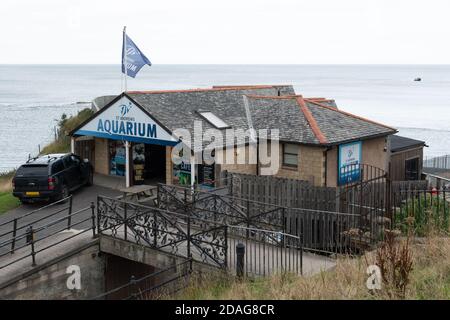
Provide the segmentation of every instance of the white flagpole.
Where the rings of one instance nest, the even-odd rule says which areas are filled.
[[[126,39],[126,26],[124,26],[123,33],[123,62],[125,71],[124,78],[124,90],[126,93],[127,89],[127,56]]]

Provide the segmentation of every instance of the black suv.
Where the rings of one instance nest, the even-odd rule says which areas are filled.
[[[76,155],[70,153],[68,154],[51,154],[30,159],[23,165],[18,168],[13,179],[13,195],[18,198],[22,203],[26,203],[41,200],[46,200],[55,201],[65,198],[74,190],[84,185],[92,185],[93,181],[93,170],[92,166],[87,159],[83,160]]]

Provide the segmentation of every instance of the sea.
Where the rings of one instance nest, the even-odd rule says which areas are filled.
[[[401,135],[426,141],[427,146],[424,151],[426,158],[450,154],[450,65],[156,65],[145,66],[135,79],[128,78],[128,90],[139,90],[205,88],[216,85],[261,84],[292,84],[297,94],[307,97],[323,97],[335,99],[340,109],[395,127]],[[121,65],[0,65],[0,173],[19,167],[31,155],[36,155],[42,147],[54,139],[56,125],[62,114],[73,115],[82,109],[90,106],[90,101],[98,96],[119,94],[122,89]],[[421,81],[413,80],[421,77]]]

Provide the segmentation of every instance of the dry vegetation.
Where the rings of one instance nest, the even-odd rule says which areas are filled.
[[[395,245],[385,243],[384,247],[358,258],[342,257],[338,259],[336,269],[330,272],[326,272],[307,278],[290,275],[278,276],[250,281],[240,281],[227,277],[217,280],[217,275],[211,276],[197,276],[188,288],[175,298],[180,299],[404,299],[450,299],[450,238],[431,235],[427,237],[414,240],[395,240]],[[366,272],[367,266],[374,263],[381,264],[380,255],[383,255],[385,272],[389,274],[383,281],[381,290],[369,291],[366,286],[368,276]],[[411,268],[408,270],[409,262]]]

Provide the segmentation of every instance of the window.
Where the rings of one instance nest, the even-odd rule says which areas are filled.
[[[46,165],[22,165],[17,171],[16,175],[17,177],[28,176],[47,176],[48,174],[48,166]]]
[[[298,165],[298,145],[290,144],[284,144],[283,147],[283,165],[286,166],[293,167],[297,167]]]
[[[60,160],[58,161],[56,161],[52,166],[52,174],[55,174],[60,172],[64,170],[64,165],[62,161]]]
[[[218,129],[222,129],[229,128],[230,126],[217,116],[211,112],[199,112],[200,115],[211,124]]]

